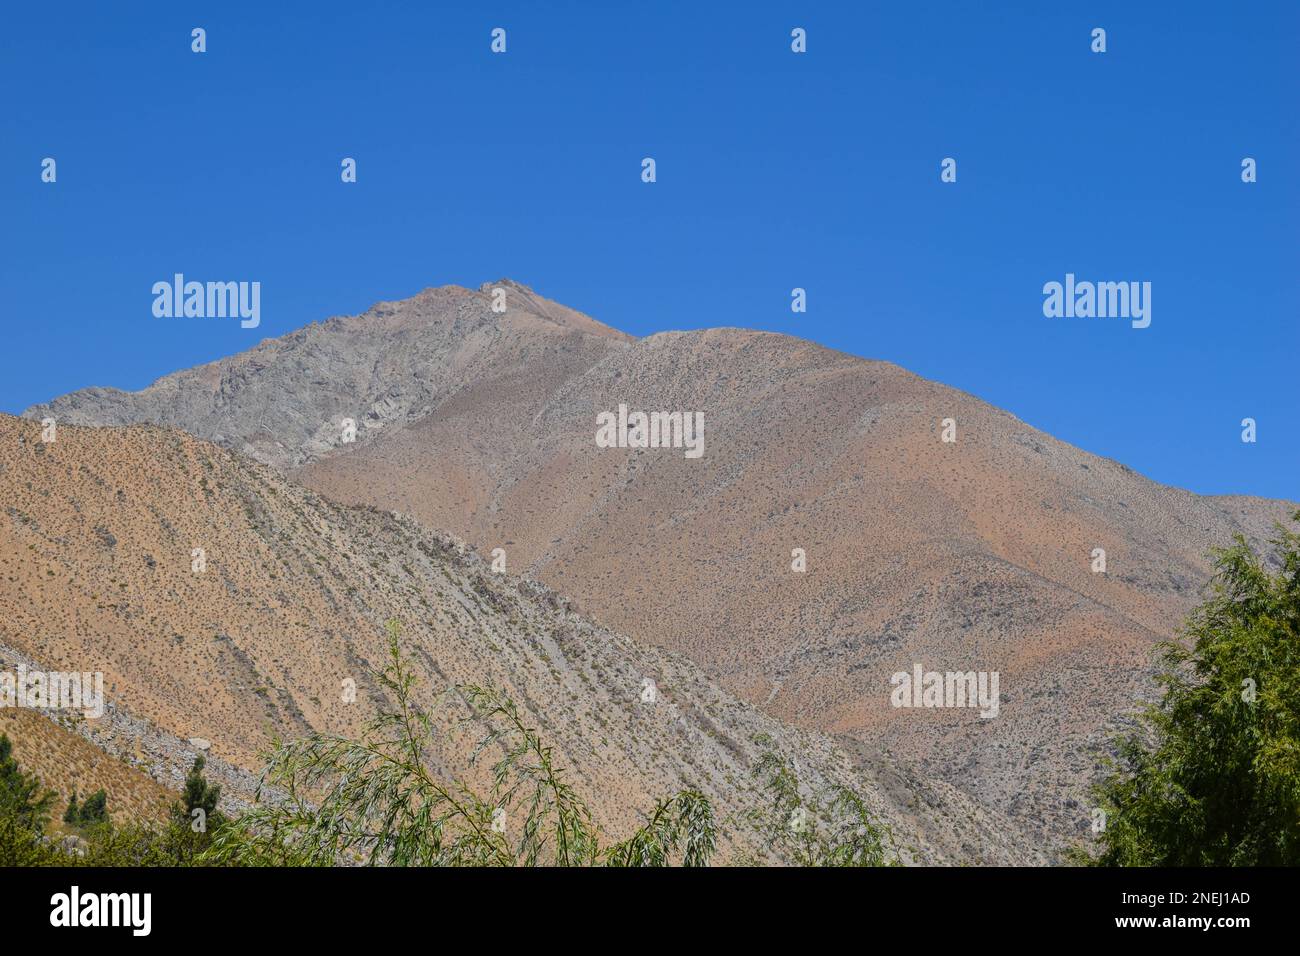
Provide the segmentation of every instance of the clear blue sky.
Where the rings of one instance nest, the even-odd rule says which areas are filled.
[[[139,389],[164,373],[233,353],[312,321],[450,282],[471,286],[506,275],[633,334],[730,324],[789,332],[862,356],[885,359],[978,396],[1061,438],[1182,488],[1300,498],[1300,243],[1300,3],[1093,2],[647,3],[245,3],[8,3],[0,20],[0,318],[4,331],[0,408],[9,412],[89,384]],[[243,331],[235,320],[154,319],[150,286],[179,271],[191,278],[262,282],[262,326]],[[1044,318],[1041,287],[1070,271],[1082,279],[1151,281],[1153,325],[1139,332],[1120,320]],[[356,157],[359,182],[340,183],[341,157]],[[958,183],[940,183],[940,159],[958,159]],[[808,54],[790,52],[792,27],[808,29]],[[793,286],[808,289],[808,313],[789,311]],[[491,28],[507,29],[507,54],[489,52]],[[1259,442],[1242,444],[1239,422],[1257,418]],[[1240,161],[1257,158],[1259,182],[1241,183]],[[192,27],[207,29],[208,53],[190,52]],[[642,157],[657,159],[658,183],[640,182]],[[40,161],[57,159],[58,183],[40,183]],[[1106,28],[1108,52],[1090,53],[1090,30]]]

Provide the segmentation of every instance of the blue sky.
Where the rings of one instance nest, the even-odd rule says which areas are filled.
[[[138,389],[165,373],[235,352],[313,321],[451,282],[471,286],[506,275],[629,333],[726,325],[790,332],[864,357],[881,358],[974,394],[1065,440],[1192,491],[1300,498],[1300,307],[1300,135],[1297,110],[1300,3],[1070,2],[641,4],[250,3],[9,4],[0,20],[0,317],[4,330],[0,409],[10,412],[88,384]],[[244,331],[235,320],[155,319],[150,288],[178,271],[196,279],[261,281],[262,326]],[[1042,285],[1070,272],[1082,279],[1152,282],[1152,327],[1134,331],[1125,320],[1044,318]],[[807,288],[808,313],[790,312],[790,289]],[[358,183],[340,182],[342,157],[357,158]],[[507,54],[490,53],[490,30],[507,29]],[[790,52],[790,30],[807,29],[808,53]],[[958,160],[958,182],[940,183],[942,158]],[[1241,183],[1240,161],[1256,158],[1259,182]],[[642,157],[656,158],[658,182],[640,182]],[[1241,419],[1258,420],[1258,443],[1241,442]],[[208,52],[191,53],[190,30],[206,28]],[[1107,29],[1107,53],[1090,52],[1092,28]],[[40,182],[40,161],[57,159],[57,183]]]

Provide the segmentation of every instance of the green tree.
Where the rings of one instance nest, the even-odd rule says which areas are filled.
[[[207,760],[200,754],[195,760],[186,778],[181,800],[173,804],[171,810],[172,821],[191,829],[202,824],[198,832],[210,832],[219,828],[224,822],[224,817],[217,809],[221,793],[221,785],[210,785],[203,774]]]
[[[1270,557],[1260,558],[1239,534],[1231,547],[1215,551],[1216,574],[1205,602],[1192,613],[1184,627],[1186,642],[1161,645],[1158,679],[1164,690],[1162,701],[1143,710],[1137,730],[1119,740],[1109,775],[1095,790],[1106,818],[1094,853],[1075,851],[1075,860],[1113,866],[1235,866],[1300,864],[1300,535],[1279,526]]]
[[[171,858],[171,865],[192,865],[201,862],[199,858],[211,846],[214,835],[229,821],[217,808],[221,794],[221,786],[209,784],[204,775],[207,760],[200,754],[195,760],[187,776],[180,800],[171,805],[168,823],[160,835],[161,843]]]
[[[62,819],[65,824],[74,825],[79,821],[79,809],[75,787],[70,796],[68,804],[63,815]]]
[[[105,790],[101,788],[90,795],[83,801],[78,812],[77,822],[80,827],[91,827],[106,823],[108,819],[107,802],[107,795]]]

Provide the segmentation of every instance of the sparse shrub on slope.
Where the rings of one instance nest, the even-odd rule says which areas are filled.
[[[1163,644],[1159,679],[1165,688],[1163,700],[1144,711],[1141,730],[1121,740],[1112,775],[1097,787],[1096,794],[1107,819],[1095,855],[1077,850],[1075,860],[1111,866],[1231,866],[1300,864],[1300,535],[1280,527],[1274,542],[1275,573],[1238,535],[1232,547],[1218,551],[1211,595],[1190,617],[1184,629],[1193,647]]]

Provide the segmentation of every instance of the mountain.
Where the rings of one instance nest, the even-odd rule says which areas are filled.
[[[690,786],[707,793],[721,818],[758,806],[751,773],[763,734],[796,760],[810,784],[848,783],[861,788],[916,861],[1034,859],[1032,851],[1015,846],[1003,823],[950,786],[851,758],[823,734],[790,728],[719,689],[689,660],[636,643],[577,614],[563,597],[536,583],[494,572],[462,544],[399,515],[330,503],[253,460],[167,427],[60,428],[48,444],[37,424],[4,415],[0,425],[0,632],[0,662],[48,670],[103,673],[109,712],[96,721],[57,711],[58,724],[23,710],[13,733],[21,741],[56,739],[77,761],[38,763],[43,778],[62,793],[103,780],[112,795],[147,773],[155,812],[163,784],[175,791],[200,747],[234,806],[249,801],[263,753],[275,738],[292,739],[312,730],[354,734],[387,698],[370,674],[385,661],[384,622],[397,618],[420,681],[416,697],[428,708],[454,683],[474,683],[503,689],[539,731],[611,835],[638,826],[657,798]],[[465,775],[481,728],[466,725],[454,698],[442,704],[431,760],[441,773]],[[728,825],[722,859],[764,855],[763,843],[751,827]],[[917,812],[918,794],[943,812]],[[654,701],[643,699],[647,679],[658,689]]]
[[[333,501],[395,510],[467,540],[485,555],[502,548],[508,568],[555,588],[603,626],[692,659],[728,692],[797,727],[836,735],[858,760],[949,783],[1032,845],[1053,851],[1086,833],[1091,820],[1086,791],[1108,738],[1151,688],[1152,645],[1173,636],[1211,574],[1206,552],[1238,533],[1259,544],[1296,504],[1244,497],[1204,497],[1154,483],[1122,465],[1069,446],[970,395],[930,382],[888,363],[857,358],[787,336],[728,328],[630,338],[505,279],[474,291],[451,286],[306,328],[231,358],[168,376],[137,394],[97,388],[62,397],[25,414],[91,424],[162,422],[255,456]],[[892,675],[922,670],[998,673],[998,716],[983,719],[975,709],[894,708]],[[620,409],[703,414],[704,447],[697,459],[676,448],[601,448],[595,440],[599,414]],[[355,442],[342,439],[345,417],[358,423]],[[492,311],[497,288],[505,292],[505,313]],[[1097,548],[1105,550],[1106,570],[1093,570]],[[791,569],[801,548],[807,570]]]

